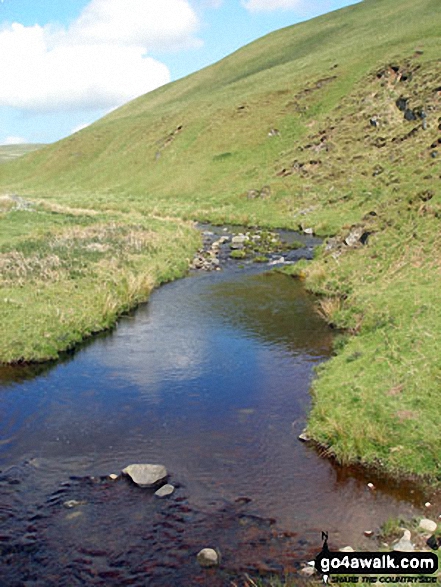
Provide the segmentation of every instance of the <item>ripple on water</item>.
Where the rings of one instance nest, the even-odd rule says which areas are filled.
[[[248,499],[240,499],[232,503],[216,501],[206,510],[193,506],[185,487],[175,483],[177,488],[173,497],[163,500],[156,498],[152,491],[138,488],[126,479],[115,481],[102,478],[72,478],[44,497],[41,502],[27,509],[17,496],[17,486],[2,477],[0,481],[1,515],[6,515],[10,532],[1,538],[2,580],[9,586],[34,584],[52,587],[84,585],[171,585],[188,586],[209,584],[220,587],[235,579],[240,581],[247,572],[259,574],[294,571],[314,550],[312,543],[295,533],[283,532],[273,520],[255,514]],[[222,553],[222,569],[214,571],[202,570],[196,562],[196,553],[204,546],[217,547]],[[35,471],[27,469],[20,482],[27,491],[36,481]]]

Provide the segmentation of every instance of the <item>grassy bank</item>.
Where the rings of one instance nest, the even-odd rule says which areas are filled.
[[[1,362],[40,361],[57,358],[60,352],[71,348],[90,335],[111,327],[119,316],[146,299],[154,286],[182,275],[185,271],[199,240],[198,235],[187,224],[149,219],[133,215],[128,218],[123,216],[85,212],[65,212],[60,206],[56,210],[40,205],[31,205],[29,209],[4,211],[0,216],[0,267],[1,281],[0,318],[2,326],[0,334],[0,358]]]
[[[318,312],[343,331],[334,358],[321,369],[314,384],[309,434],[342,462],[360,462],[397,473],[427,477],[435,484],[441,482],[441,444],[437,440],[437,422],[441,413],[440,311],[441,271],[439,232],[441,213],[441,70],[440,51],[441,9],[438,0],[366,0],[360,4],[272,34],[248,46],[215,65],[133,101],[71,137],[0,166],[0,190],[40,203],[29,229],[19,233],[32,213],[26,210],[5,212],[2,251],[7,268],[1,302],[7,325],[2,342],[2,360],[54,357],[62,336],[65,349],[81,337],[111,323],[117,313],[146,295],[151,285],[181,272],[195,241],[181,219],[306,229],[329,238],[313,263],[296,267],[309,289],[318,295]],[[139,236],[141,249],[135,251],[129,243],[130,230]],[[65,233],[67,246],[58,250],[56,232]],[[31,354],[28,339],[39,349]],[[44,218],[48,228],[36,225]],[[159,222],[157,216],[176,220]],[[57,305],[48,300],[67,300]]]
[[[373,231],[366,245],[347,246],[343,243],[322,250],[312,265],[300,265],[290,270],[304,279],[307,288],[318,295],[318,310],[327,321],[344,331],[336,340],[336,357],[319,370],[313,389],[313,406],[308,427],[310,435],[343,463],[358,461],[370,465],[385,467],[392,473],[426,475],[441,480],[441,466],[439,446],[435,441],[441,409],[441,365],[438,333],[441,325],[440,263],[439,220],[415,210],[403,215],[400,210],[389,207],[378,211],[378,215],[364,229]]]

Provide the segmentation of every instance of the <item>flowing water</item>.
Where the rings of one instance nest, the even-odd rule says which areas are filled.
[[[242,268],[233,264],[216,273],[198,273],[160,288],[132,315],[121,319],[113,333],[98,337],[65,360],[49,366],[1,369],[0,374],[0,586],[153,585],[230,585],[234,576],[238,585],[243,573],[290,572],[319,550],[321,530],[329,531],[331,545],[368,546],[362,531],[376,528],[392,515],[413,515],[425,498],[416,491],[339,467],[320,457],[314,449],[298,441],[310,403],[309,391],[315,367],[331,355],[332,333],[313,311],[312,301],[298,282],[280,274],[269,274],[253,266]],[[177,491],[164,501],[122,479],[113,482],[107,478],[130,463],[165,463]],[[195,560],[196,553],[205,546],[219,547],[223,557],[221,570],[201,570]],[[378,490],[370,491],[366,484],[373,480]],[[76,500],[76,507],[68,508],[68,500]]]

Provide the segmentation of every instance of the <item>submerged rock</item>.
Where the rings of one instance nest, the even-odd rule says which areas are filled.
[[[155,496],[159,498],[163,498],[169,496],[173,494],[175,490],[174,486],[170,484],[165,484],[167,485],[164,485],[155,492]]]
[[[86,505],[86,502],[84,501],[73,500],[69,500],[65,502],[64,501],[63,505],[66,509],[70,509],[75,508],[82,505]]]
[[[158,464],[132,464],[125,468],[122,472],[124,475],[128,475],[134,483],[141,487],[152,487],[167,478],[168,474],[165,466]]]

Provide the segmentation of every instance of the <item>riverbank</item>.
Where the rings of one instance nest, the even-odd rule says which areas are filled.
[[[53,360],[94,334],[113,327],[118,317],[146,301],[152,289],[163,283],[184,275],[201,238],[191,223],[154,219],[141,216],[78,210],[40,204],[20,198],[12,199],[2,198],[3,210],[1,214],[0,261],[1,284],[0,311],[2,328],[0,334],[0,363],[23,363]]]
[[[341,331],[335,345],[335,357],[319,370],[312,389],[313,403],[308,426],[309,435],[341,464],[358,463],[398,476],[407,477],[417,476],[439,487],[441,479],[441,446],[436,440],[441,406],[440,386],[441,372],[437,331],[441,328],[441,297],[439,264],[438,219],[426,217],[416,210],[409,210],[405,216],[397,206],[377,208],[376,214],[354,227],[341,231],[340,238],[329,239],[311,265],[301,264],[287,270],[303,279],[307,289],[318,295],[318,311],[331,325]],[[362,235],[367,235],[366,242],[362,242]]]

